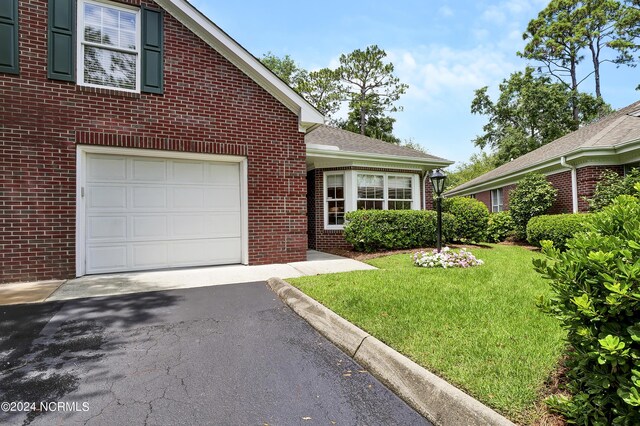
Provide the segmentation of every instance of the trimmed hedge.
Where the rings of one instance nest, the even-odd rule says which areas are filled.
[[[437,214],[433,211],[403,210],[360,210],[346,213],[347,222],[344,229],[344,236],[347,242],[353,245],[355,250],[370,252],[380,250],[400,249],[426,247],[435,245],[436,239]],[[443,212],[442,225],[443,241],[450,241],[455,225],[455,218],[450,214]]]
[[[478,243],[486,241],[489,216],[489,211],[484,203],[476,199],[464,197],[455,197],[443,199],[443,211],[453,214],[456,220],[456,224],[452,238],[454,241]]]
[[[517,237],[524,240],[527,237],[526,232],[526,227],[530,219],[535,216],[543,215],[552,206],[557,194],[557,190],[549,183],[544,175],[532,173],[526,175],[517,183],[516,188],[509,193],[509,210],[515,224]]]
[[[516,236],[516,226],[509,211],[501,211],[503,212],[490,213],[487,228],[487,241],[494,243],[505,241],[508,238]]]
[[[555,247],[561,250],[566,249],[566,242],[578,232],[583,230],[589,214],[560,214],[556,215],[542,215],[531,218],[527,225],[527,239],[530,244],[537,246],[541,246],[541,242],[545,240],[553,241]]]

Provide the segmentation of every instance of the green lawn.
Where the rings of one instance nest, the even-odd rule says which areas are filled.
[[[533,404],[540,399],[540,392],[561,354],[564,334],[555,320],[541,313],[535,305],[538,296],[548,292],[548,286],[532,268],[531,258],[540,255],[516,246],[495,245],[490,248],[476,248],[471,250],[477,257],[485,261],[484,265],[467,269],[431,269],[414,267],[408,254],[388,256],[367,261],[380,270],[297,278],[288,280],[307,294],[423,366],[516,421],[528,423],[533,420]]]

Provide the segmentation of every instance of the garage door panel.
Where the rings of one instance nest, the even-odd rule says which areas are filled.
[[[116,186],[90,186],[87,192],[87,207],[90,209],[104,209],[113,210],[126,208],[127,204],[127,191],[126,187],[122,185]]]
[[[168,223],[166,215],[146,215],[144,216],[135,216],[131,217],[131,237],[133,240],[148,239],[163,239],[167,234],[167,225]]]
[[[167,193],[167,188],[163,186],[139,186],[131,188],[132,198],[131,207],[134,209],[150,209],[165,208],[168,206]]]
[[[241,242],[241,238],[226,238],[224,239],[196,240],[184,241],[174,241],[169,244],[169,255],[174,263],[178,266],[190,266],[204,264],[212,265],[217,264],[239,263],[241,260],[240,254]]]
[[[213,187],[206,189],[204,199],[204,207],[210,209],[233,211],[239,212],[241,203],[239,193],[239,187]]]
[[[242,240],[240,182],[240,165],[234,163],[165,159],[117,155],[87,154],[87,174],[92,176],[87,179],[86,231],[86,273],[99,273],[177,267],[239,263],[242,259]]]
[[[87,182],[98,181],[122,181],[126,180],[127,172],[126,174],[127,164],[126,159],[122,157],[118,157],[107,155],[94,155],[87,168]]]
[[[95,273],[98,272],[108,272],[116,270],[126,270],[128,266],[127,257],[127,246],[123,244],[121,245],[97,246],[90,246],[87,252],[87,270]]]
[[[87,225],[87,237],[89,241],[112,241],[125,241],[127,237],[127,216],[94,216],[88,218]]]
[[[167,163],[165,160],[157,159],[134,159],[131,161],[132,165],[132,180],[136,181],[157,182],[165,182],[167,179]]]
[[[218,213],[214,214],[210,214],[172,216],[172,234],[176,239],[185,238],[219,238],[240,237],[241,233],[241,227],[238,219],[238,215],[234,213]]]
[[[206,175],[210,182],[212,182],[218,185],[222,185],[238,187],[240,186],[240,173],[237,164],[211,163],[206,164]]]
[[[185,186],[186,187],[178,187],[172,188],[173,196],[173,207],[176,209],[187,210],[204,208],[205,202],[205,195],[206,191],[205,188]]]
[[[159,268],[166,267],[169,261],[168,249],[169,243],[165,242],[156,242],[152,243],[137,243],[131,244],[132,262],[133,269],[138,269]]]
[[[204,165],[202,162],[180,161],[172,161],[173,169],[173,182],[188,184],[200,184],[204,182]]]

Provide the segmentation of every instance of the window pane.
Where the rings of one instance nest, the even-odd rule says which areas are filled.
[[[340,225],[344,224],[344,201],[330,201],[328,204],[328,225]]]
[[[124,88],[132,90],[136,88],[136,55],[118,52],[114,52],[109,50],[89,46],[85,46],[84,59],[84,81],[88,83],[112,87]]]
[[[120,10],[115,8],[85,3],[84,12],[84,33],[85,41],[135,50],[137,45],[137,38],[136,34],[137,18],[135,13]]]
[[[411,208],[411,202],[409,201],[389,201],[388,204],[388,209],[391,210],[410,210]]]
[[[383,176],[379,175],[358,175],[358,198],[380,199],[384,199],[384,180]]]
[[[360,210],[382,210],[383,206],[383,202],[381,201],[369,200],[358,200],[357,205],[357,209]]]

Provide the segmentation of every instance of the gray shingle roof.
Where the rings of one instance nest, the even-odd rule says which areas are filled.
[[[554,159],[558,159],[576,150],[587,148],[609,148],[626,143],[640,140],[640,100],[607,116],[589,125],[583,127],[503,165],[447,192],[456,192],[473,187],[480,184],[485,184],[491,181],[528,168]]]
[[[325,125],[321,125],[308,133],[305,137],[305,141],[307,145],[325,146],[334,147],[341,151],[368,154],[384,155],[417,159],[432,160],[435,162],[443,162],[452,163],[445,159],[421,152],[411,148],[397,145],[368,137],[341,129]]]

